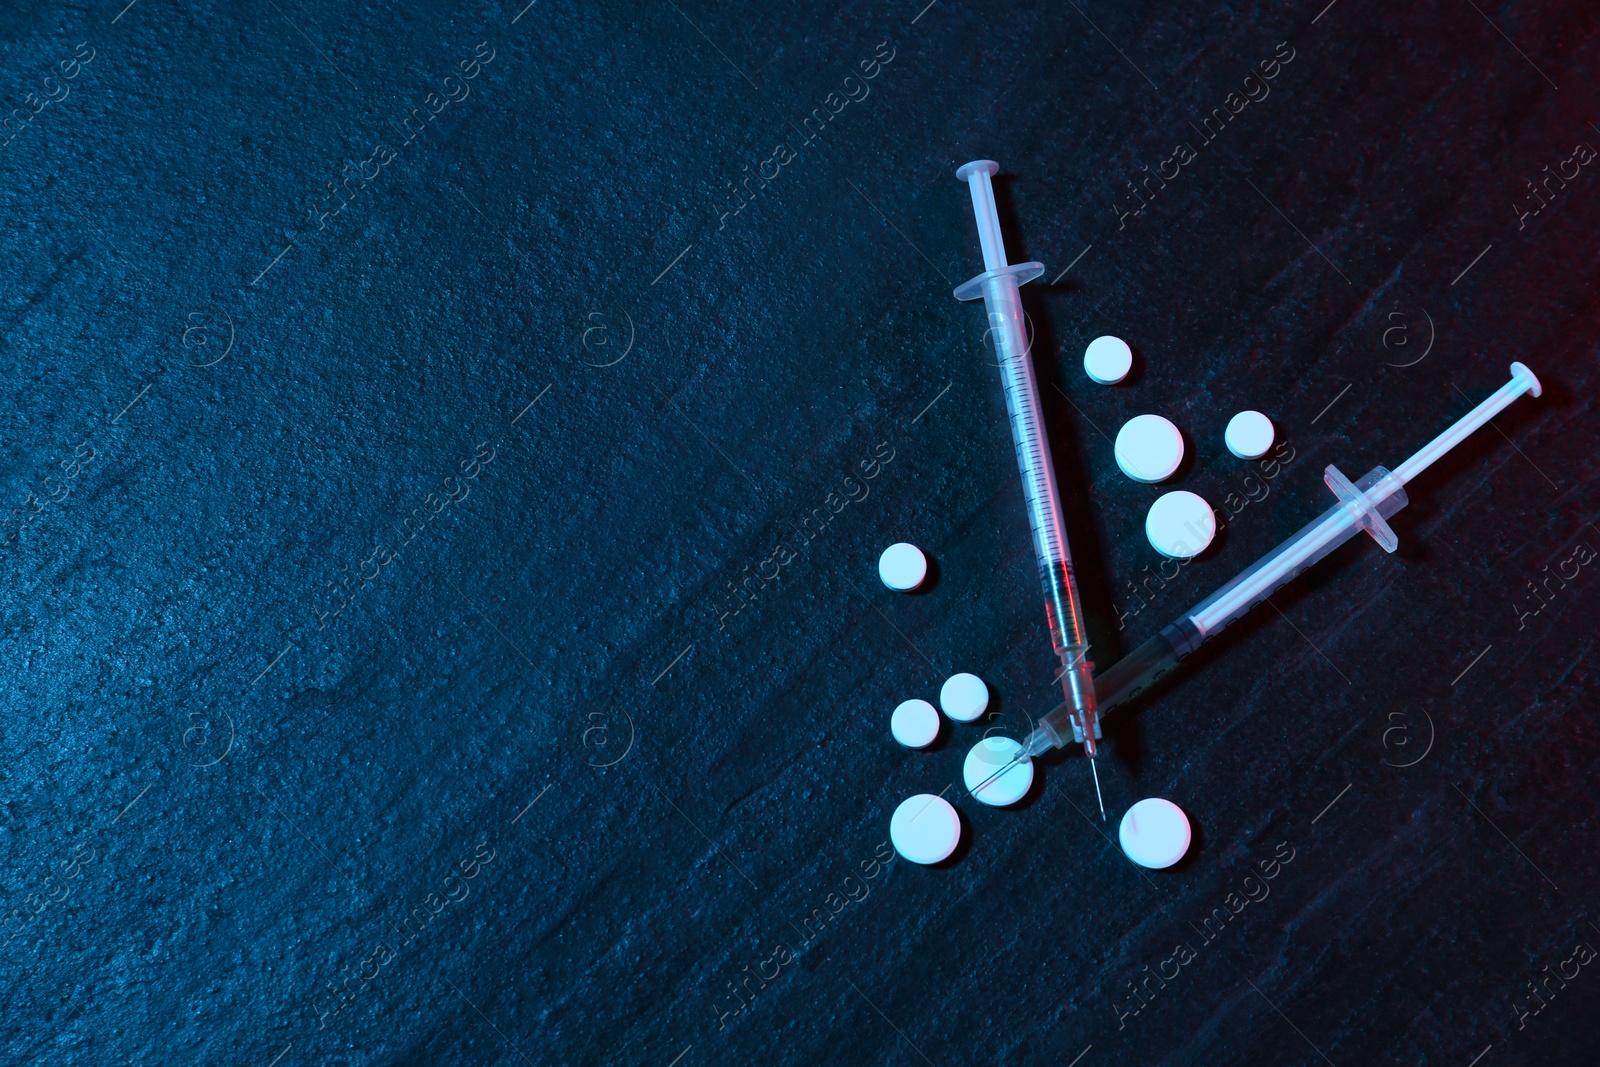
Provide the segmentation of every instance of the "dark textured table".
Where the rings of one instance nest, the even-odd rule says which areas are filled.
[[[1595,356],[1600,14],[1586,4],[1109,4],[598,4],[95,3],[12,4],[3,17],[3,203],[4,748],[0,1062],[7,1064],[1291,1064],[1582,1064],[1597,1055],[1597,618],[1600,528]],[[1102,774],[1113,821],[1101,825],[1081,755],[1046,757],[1027,800],[1003,811],[959,797],[961,759],[985,730],[1017,735],[1058,699],[1012,449],[982,310],[950,296],[981,264],[961,162],[993,157],[1010,255],[1048,267],[1024,296],[1096,661],[1103,669],[1330,504],[1321,471],[1395,465],[1528,362],[1544,382],[1413,484],[1392,557],[1362,536],[1196,654],[1157,692],[1108,718]],[[890,740],[889,710],[965,669],[990,683],[992,714],[915,753]],[[1114,819],[1142,796],[1169,796],[1192,816],[1197,838],[1178,868],[1147,873],[1122,857]],[[965,825],[958,854],[931,869],[893,858],[888,816],[906,796],[949,789]],[[1162,564],[1141,531],[1147,507],[1167,487],[1201,493],[1223,520],[1217,543],[1189,565]],[[1109,438],[1138,412],[1162,413],[1185,431],[1190,458],[1167,486],[1134,484],[1114,466]],[[922,545],[936,565],[927,590],[902,597],[876,581],[877,553],[898,539]],[[1221,446],[1230,414],[1263,409],[1285,442],[1276,462],[1240,462]],[[1083,345],[1108,332],[1135,346],[1135,374],[1113,389],[1085,379]]]

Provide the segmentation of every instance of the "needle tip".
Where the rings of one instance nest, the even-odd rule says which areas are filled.
[[[1095,785],[1099,807],[1103,822],[1107,820],[1103,799],[1100,786],[1096,764],[1096,760],[1090,759],[1090,763]]]

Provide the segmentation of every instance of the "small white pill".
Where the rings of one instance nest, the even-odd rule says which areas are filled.
[[[1266,454],[1273,444],[1275,433],[1273,425],[1269,418],[1256,410],[1244,410],[1233,416],[1225,429],[1225,444],[1236,457],[1243,459],[1256,459]]]
[[[989,695],[986,685],[978,676],[968,673],[959,673],[950,677],[940,689],[940,706],[951,719],[961,722],[971,722],[980,717],[988,707]]]
[[[960,819],[954,808],[940,796],[929,794],[918,794],[901,803],[892,815],[890,828],[891,842],[898,853],[910,861],[921,864],[935,864],[945,859],[957,848],[961,833]]]
[[[1186,559],[1197,555],[1210,545],[1216,532],[1215,514],[1207,502],[1196,494],[1186,491],[1173,491],[1160,496],[1149,509],[1145,529],[1149,542],[1163,555],[1177,559]]]
[[[1182,435],[1173,423],[1157,414],[1142,414],[1126,422],[1115,439],[1114,452],[1116,462],[1127,476],[1139,482],[1156,483],[1169,477],[1176,471],[1184,456],[1184,445]]]
[[[970,750],[964,763],[963,774],[966,787],[970,791],[1014,759],[1021,752],[1022,745],[1013,739],[998,736],[983,739]],[[1031,760],[1023,760],[973,794],[979,801],[994,806],[1006,806],[1017,802],[1029,791],[1034,775]]]
[[[901,542],[892,545],[883,552],[879,561],[879,573],[883,584],[892,590],[906,592],[913,590],[921,584],[927,573],[927,561],[920,549],[908,543]]]
[[[1154,869],[1170,867],[1183,857],[1191,843],[1191,827],[1185,814],[1178,806],[1167,800],[1159,798],[1147,798],[1133,805],[1122,818],[1119,833],[1120,843],[1127,856],[1139,865]]]
[[[1120,338],[1107,335],[1094,339],[1086,348],[1084,360],[1085,371],[1090,378],[1099,384],[1112,385],[1121,382],[1129,373],[1132,363],[1132,353],[1130,347]]]
[[[938,734],[940,722],[937,710],[925,700],[914,699],[903,702],[895,708],[891,718],[891,732],[899,743],[910,748],[923,748],[932,743]]]

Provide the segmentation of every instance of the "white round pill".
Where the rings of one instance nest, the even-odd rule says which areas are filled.
[[[891,717],[891,732],[899,743],[910,748],[922,748],[932,743],[938,734],[940,722],[937,710],[925,700],[913,699],[898,704]]]
[[[963,766],[963,777],[968,790],[972,791],[1016,757],[1022,750],[1021,744],[1013,739],[997,736],[983,739],[969,751]],[[1017,802],[1029,791],[1034,775],[1031,760],[1025,760],[1014,765],[974,794],[980,802],[995,806],[1006,806]]]
[[[1084,359],[1085,371],[1092,380],[1100,384],[1111,385],[1121,382],[1129,373],[1132,363],[1132,353],[1130,347],[1120,338],[1107,335],[1094,339],[1086,348]]]
[[[1272,422],[1262,413],[1252,410],[1244,410],[1233,416],[1225,429],[1225,445],[1237,457],[1243,459],[1256,459],[1266,454],[1273,444],[1275,433]]]
[[[1135,417],[1123,425],[1115,440],[1114,453],[1117,464],[1128,477],[1141,482],[1156,483],[1168,478],[1177,470],[1184,456],[1184,445],[1182,435],[1173,423],[1158,415],[1144,414]]]
[[[1166,556],[1177,559],[1186,559],[1197,555],[1210,545],[1216,532],[1216,521],[1214,511],[1203,498],[1189,491],[1173,491],[1160,496],[1149,509],[1145,525],[1146,535],[1153,547]]]
[[[1126,855],[1137,864],[1154,869],[1170,867],[1183,857],[1191,843],[1191,829],[1187,817],[1178,806],[1167,800],[1159,798],[1147,798],[1133,805],[1122,818],[1119,833],[1120,843]]]
[[[960,819],[954,808],[940,796],[929,794],[918,794],[900,803],[891,818],[890,833],[892,844],[899,854],[910,861],[921,864],[934,864],[946,859],[957,848],[961,833]]]
[[[883,552],[879,561],[879,573],[883,584],[892,590],[906,592],[913,590],[919,586],[927,574],[927,561],[920,549],[908,543],[901,542],[892,545]]]
[[[978,676],[968,673],[959,673],[950,677],[943,685],[940,692],[940,706],[951,719],[961,722],[971,722],[980,717],[988,707],[989,695],[986,685]]]

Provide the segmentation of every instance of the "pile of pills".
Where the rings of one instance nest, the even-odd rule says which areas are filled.
[[[945,719],[964,724],[977,722],[990,707],[989,686],[976,674],[961,672],[950,676],[939,689],[938,708],[923,698],[910,698],[896,705],[890,718],[890,731],[896,742],[910,749],[924,749],[936,743]],[[940,795],[920,793],[899,803],[890,820],[890,840],[899,855],[917,864],[934,865],[948,860],[961,844],[962,820],[956,808]],[[1133,862],[1152,869],[1172,866],[1184,855],[1190,842],[1190,826],[1181,809],[1165,799],[1153,798],[1137,802],[1122,818],[1120,836],[1123,850]],[[961,774],[967,792],[985,805],[1004,807],[1023,801],[1034,784],[1035,772],[1031,759],[1023,759],[988,781],[1021,754],[1022,744],[1010,738],[989,735],[968,750]],[[1186,551],[1190,527],[1214,533],[1214,517],[1205,502],[1190,492],[1167,493],[1152,511],[1147,530],[1153,544],[1165,543],[1176,552]],[[879,558],[879,577],[888,589],[908,593],[920,587],[929,572],[925,554],[913,545],[903,542],[889,546]]]
[[[890,834],[893,845],[902,856],[920,864],[935,864],[949,857],[960,843],[961,822],[954,808],[939,796],[920,794],[903,801],[891,819]],[[975,673],[957,673],[945,681],[939,693],[939,708],[952,722],[973,723],[987,711],[990,699],[988,687]],[[913,698],[898,704],[891,717],[890,730],[896,741],[909,748],[924,748],[936,741],[942,725],[938,709],[925,700]],[[1015,740],[988,737],[977,744],[968,755],[963,773],[969,790],[1013,758],[1021,748]],[[1034,779],[1031,763],[1025,761],[987,785],[977,796],[981,802],[999,807],[1015,803],[1026,794]]]
[[[1141,414],[1127,421],[1117,433],[1113,450],[1117,465],[1128,478],[1148,484],[1161,483],[1174,475],[1183,463],[1186,448],[1182,432],[1169,420],[1157,414]],[[1216,516],[1207,502],[1191,492],[1170,492],[1158,498],[1152,505],[1146,519],[1146,537],[1157,551],[1170,558],[1188,560],[1209,547],[1216,533]],[[1233,455],[1242,459],[1258,459],[1273,446],[1276,432],[1270,419],[1259,411],[1247,410],[1232,416],[1224,432],[1224,444]],[[1102,336],[1092,340],[1085,350],[1084,367],[1089,379],[1106,386],[1122,382],[1132,365],[1132,349],[1118,337]]]

